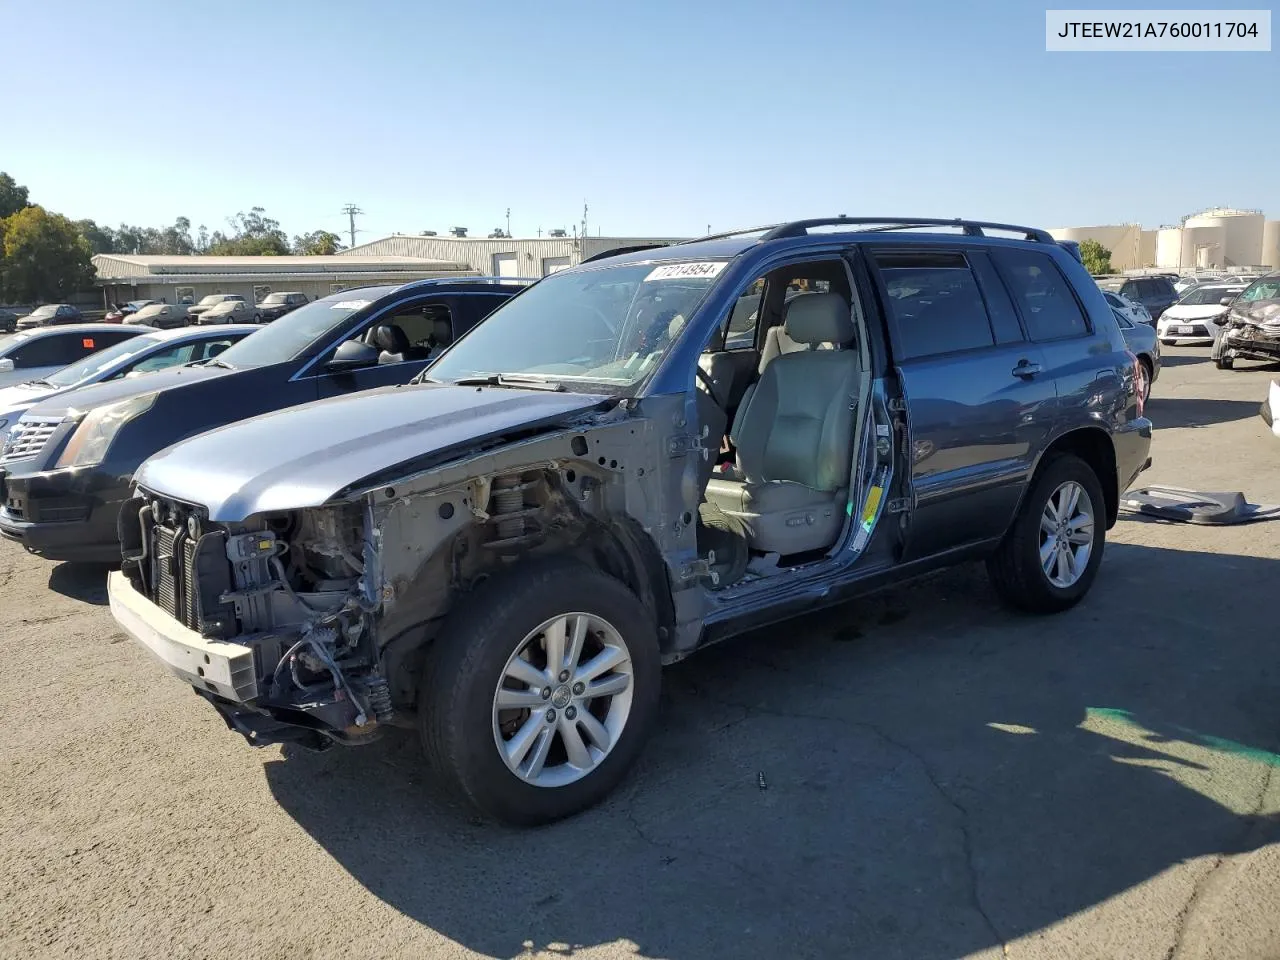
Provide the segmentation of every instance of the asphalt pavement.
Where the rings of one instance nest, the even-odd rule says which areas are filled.
[[[46,562],[0,542],[0,957],[433,958],[437,957],[742,958],[1280,958],[1280,678],[1272,602],[1280,593],[1280,521],[1220,529],[1123,520],[1111,531],[1098,583],[1078,609],[1052,618],[1019,617],[998,607],[980,566],[965,566],[911,586],[723,644],[666,671],[662,723],[633,774],[603,807],[533,832],[488,825],[446,799],[431,781],[410,734],[317,756],[276,747],[254,750],[116,629],[105,605],[104,570]],[[1277,367],[1216,371],[1203,348],[1169,348],[1149,411],[1158,428],[1146,481],[1244,493],[1255,503],[1280,503],[1280,444],[1256,413]]]

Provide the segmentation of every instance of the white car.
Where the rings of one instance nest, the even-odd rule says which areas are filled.
[[[143,374],[212,358],[228,347],[261,328],[255,325],[235,325],[214,329],[135,330],[138,335],[130,336],[75,362],[12,386],[0,388],[0,448],[9,429],[27,409],[44,400],[89,385]]]
[[[243,300],[228,300],[217,304],[201,313],[190,317],[191,323],[203,325],[257,322],[257,312],[255,308]]]
[[[193,320],[200,315],[225,302],[244,301],[244,297],[237,294],[209,294],[202,298],[198,303],[188,306],[188,314]]]
[[[1114,311],[1123,316],[1133,323],[1144,323],[1149,324],[1153,321],[1149,312],[1145,306],[1119,294],[1108,290],[1102,290],[1103,296]]]
[[[1191,289],[1175,304],[1164,311],[1157,324],[1157,335],[1162,343],[1169,345],[1214,340],[1229,309],[1222,301],[1233,300],[1246,288],[1242,284],[1200,284]]]

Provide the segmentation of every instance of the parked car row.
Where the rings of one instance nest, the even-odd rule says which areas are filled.
[[[251,744],[362,745],[390,726],[415,727],[439,776],[488,816],[523,825],[556,820],[599,802],[628,773],[657,717],[661,667],[735,634],[971,558],[984,558],[999,596],[1017,609],[1046,614],[1077,604],[1095,579],[1121,494],[1150,463],[1146,395],[1159,363],[1153,338],[1148,370],[1132,322],[1111,307],[1073,250],[1036,228],[953,220],[873,221],[838,216],[601,256],[535,281],[437,280],[351,290],[306,304],[201,363],[79,387],[27,409],[0,450],[0,533],[49,558],[119,558],[108,588],[116,621]]]
[[[112,304],[103,317],[103,322],[117,324],[136,324],[165,329],[194,324],[267,323],[279,318],[309,301],[305,294],[298,292],[276,292],[269,294],[257,304],[251,304],[238,294],[210,294],[195,304],[186,303],[170,304],[163,300],[136,300],[121,304]],[[32,328],[85,322],[83,314],[74,304],[43,304],[23,316],[8,310],[0,310],[0,333]]]

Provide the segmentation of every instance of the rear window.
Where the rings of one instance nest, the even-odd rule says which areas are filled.
[[[885,285],[890,313],[897,336],[899,359],[904,360],[993,346],[995,341],[985,305],[975,276],[965,256],[959,253],[921,252],[877,253],[875,261]]]
[[[1089,329],[1085,315],[1070,287],[1069,282],[1049,256],[1032,251],[998,249],[993,251],[993,257],[1006,278],[1016,304],[1022,314],[1029,338],[1033,341],[1048,341],[1084,335]]]

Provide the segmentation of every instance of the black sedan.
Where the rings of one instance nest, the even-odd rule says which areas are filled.
[[[289,406],[366,389],[408,382],[456,338],[528,284],[494,279],[444,279],[348,290],[304,305],[205,363],[85,388],[29,409],[13,429],[0,455],[0,534],[51,560],[113,562],[120,559],[116,519],[134,473],[142,461],[168,445],[217,427]]]

